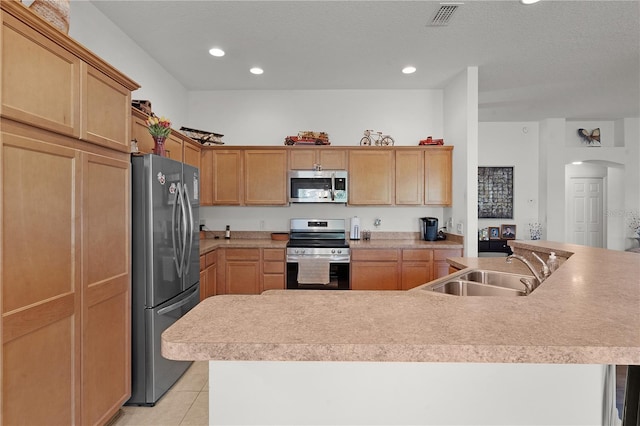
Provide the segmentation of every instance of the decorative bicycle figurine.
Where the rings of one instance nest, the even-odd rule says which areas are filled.
[[[360,145],[365,146],[369,146],[373,145],[380,146],[387,146],[394,145],[394,139],[389,135],[383,135],[382,132],[378,132],[371,130],[364,130],[364,137],[360,141]]]

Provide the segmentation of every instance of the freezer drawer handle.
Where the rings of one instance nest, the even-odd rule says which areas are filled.
[[[170,312],[175,310],[191,302],[191,299],[195,298],[193,297],[195,296],[199,296],[199,289],[197,288],[193,290],[193,293],[186,298],[169,306],[168,306],[157,311],[157,315],[163,315]]]

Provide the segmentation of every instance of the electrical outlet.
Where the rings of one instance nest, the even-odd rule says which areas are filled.
[[[462,222],[458,222],[457,225],[457,233],[459,234],[463,234],[463,224]]]
[[[260,230],[264,230],[265,228],[265,222],[264,220],[260,220],[259,225]]]

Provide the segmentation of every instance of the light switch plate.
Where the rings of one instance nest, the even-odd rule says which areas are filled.
[[[457,225],[457,233],[459,234],[463,234],[463,224],[462,222],[458,222]]]

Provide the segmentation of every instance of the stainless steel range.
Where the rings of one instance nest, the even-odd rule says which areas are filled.
[[[350,251],[346,236],[345,219],[307,219],[297,218],[290,221],[290,239],[287,245],[287,289],[321,289],[348,290],[350,286]]]

